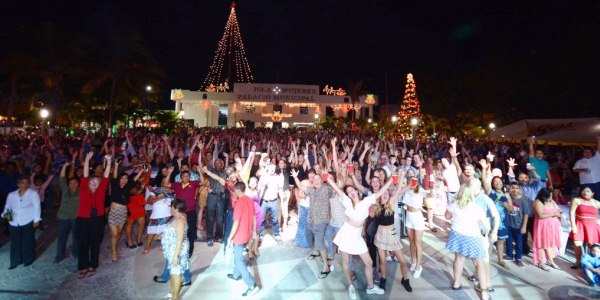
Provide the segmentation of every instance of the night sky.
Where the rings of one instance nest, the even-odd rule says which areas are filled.
[[[322,1],[240,0],[237,4],[238,18],[248,57],[257,82],[271,82],[343,86],[346,80],[365,80],[365,90],[378,94],[385,101],[385,80],[387,72],[389,104],[400,104],[407,72],[414,74],[423,111],[440,115],[461,111],[507,113],[519,117],[564,117],[597,116],[600,91],[600,1]],[[42,2],[34,6],[30,4],[3,4],[0,14],[2,28],[52,21],[96,37],[106,36],[115,31],[134,29],[142,34],[153,54],[167,72],[161,87],[167,99],[170,88],[199,89],[209,67],[229,14],[229,0],[201,1],[79,1],[66,4],[55,4],[62,1]]]

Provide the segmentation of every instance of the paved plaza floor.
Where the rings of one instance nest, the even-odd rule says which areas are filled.
[[[0,299],[161,299],[170,291],[170,285],[153,282],[153,276],[163,271],[164,259],[156,241],[150,254],[142,255],[142,248],[127,249],[121,239],[120,261],[112,262],[110,258],[109,240],[106,234],[101,249],[101,263],[96,276],[77,280],[76,259],[70,257],[57,264],[53,263],[56,251],[55,224],[49,223],[47,229],[37,233],[38,257],[32,266],[25,267],[21,266],[9,271],[9,243],[0,248]],[[260,258],[249,267],[261,289],[252,299],[349,299],[340,257],[333,264],[336,268],[326,279],[318,279],[321,264],[318,258],[314,260],[305,260],[311,250],[295,247],[293,240],[296,228],[293,224],[283,235],[284,243],[280,246],[268,234],[263,241]],[[420,278],[409,278],[414,292],[407,293],[400,283],[401,276],[398,263],[388,263],[388,280],[386,293],[382,295],[369,295],[365,293],[366,283],[362,263],[357,259],[358,276],[355,283],[359,299],[480,299],[472,284],[467,278],[467,273],[472,274],[473,265],[467,261],[462,281],[463,289],[455,291],[451,289],[452,263],[454,256],[444,248],[449,226],[444,220],[436,219],[441,228],[437,233],[425,232],[423,238],[423,272]],[[495,291],[489,295],[494,299],[600,299],[600,290],[592,289],[585,284],[578,270],[569,269],[574,257],[567,255],[556,259],[562,270],[544,271],[532,265],[530,257],[524,258],[525,267],[521,268],[509,262],[510,270],[505,270],[492,261],[492,281]],[[192,260],[192,285],[182,289],[183,299],[240,299],[245,287],[242,281],[232,281],[225,276],[231,272],[232,265],[225,261],[222,244],[218,243],[209,248],[205,242],[197,242]],[[405,254],[408,260],[408,240],[403,240]]]

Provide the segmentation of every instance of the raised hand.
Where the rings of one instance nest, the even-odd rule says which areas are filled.
[[[299,173],[299,172],[298,170],[292,169],[290,172],[292,176],[293,177],[297,177]]]
[[[488,154],[486,156],[487,160],[491,162],[493,161],[495,156],[489,151],[488,150]]]
[[[452,147],[452,148],[449,149],[449,152],[452,157],[456,157],[461,154],[459,153],[457,153],[456,149]]]
[[[480,159],[480,161],[479,162],[482,168],[482,172],[483,171],[487,170],[488,166],[487,160],[485,159]]]
[[[85,158],[86,161],[92,160],[91,159],[93,156],[94,155],[93,152],[88,152]]]
[[[447,142],[450,144],[454,147],[456,147],[457,141],[458,140],[454,137],[450,137],[449,141]]]
[[[507,159],[507,163],[508,163],[510,168],[513,168],[517,166],[516,162],[515,164],[515,159],[513,158],[509,158]]]

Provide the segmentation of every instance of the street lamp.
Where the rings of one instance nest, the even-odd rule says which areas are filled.
[[[319,119],[319,114],[315,113],[314,115],[314,119],[316,120]]]
[[[152,86],[150,85],[146,85],[146,91],[148,92],[152,91]]]
[[[491,122],[490,124],[489,122],[489,128],[492,130],[494,130],[496,127],[495,123]]]
[[[49,115],[49,111],[45,108],[42,108],[40,111],[40,115],[42,120],[41,121],[41,132],[43,136],[45,129],[45,123],[46,119]]]
[[[411,118],[412,132],[412,136],[413,142],[416,138],[416,126],[417,126],[419,121],[417,117],[413,117]]]
[[[393,122],[391,123],[396,123],[398,119],[397,120],[397,116],[392,116],[391,121]]]
[[[181,119],[183,119],[185,114],[185,111],[184,110],[180,110],[179,113],[180,120]]]
[[[367,120],[370,125],[372,122],[372,118],[368,118],[368,120]]]

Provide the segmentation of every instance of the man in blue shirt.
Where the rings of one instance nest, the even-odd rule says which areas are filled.
[[[544,158],[544,152],[540,149],[535,150],[534,147],[535,137],[532,137],[529,141],[529,162],[533,167],[539,176],[539,180],[544,183],[549,182],[549,187],[551,190],[553,185],[552,178],[550,172],[550,168],[548,162]],[[529,176],[534,176],[534,172],[530,172]]]

